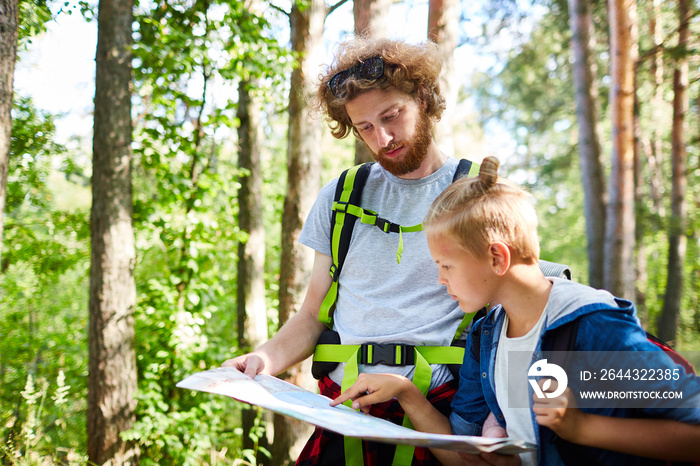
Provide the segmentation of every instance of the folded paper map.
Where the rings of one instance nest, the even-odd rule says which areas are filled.
[[[257,406],[348,436],[389,443],[431,447],[474,453],[485,452],[496,452],[502,454],[514,454],[534,450],[536,445],[519,440],[508,438],[489,438],[469,436],[434,434],[416,431],[352,409],[343,405],[331,407],[329,398],[308,391],[272,376],[258,374],[253,380],[235,369],[221,367],[193,374],[178,383],[176,387],[228,396],[242,402]]]

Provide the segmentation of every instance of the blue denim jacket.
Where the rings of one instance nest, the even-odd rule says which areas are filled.
[[[635,315],[635,308],[631,302],[615,298],[606,292],[561,279],[551,279],[554,283],[546,310],[545,324],[533,356],[533,362],[540,359],[541,353],[552,349],[552,335],[563,325],[579,318],[574,351],[663,351],[647,340],[646,334]],[[506,428],[503,414],[496,398],[494,375],[496,352],[505,314],[498,305],[485,317],[475,323],[467,341],[463,364],[460,371],[459,389],[452,402],[453,412],[450,417],[453,433],[459,435],[480,435],[482,426],[489,412],[493,412],[502,427]],[[570,460],[564,461],[558,452],[573,453],[584,464],[637,465],[665,464],[664,462],[593,448],[578,446],[562,441],[549,429],[538,425],[532,412],[531,417],[538,446],[538,464],[547,466],[571,464]],[[582,411],[617,417],[660,417],[700,425],[700,404],[695,397],[694,409],[628,408],[582,408]],[[683,375],[678,381],[665,382],[664,389],[672,390],[681,389],[688,393],[700,394],[700,377]],[[479,359],[473,352],[472,334],[481,331]],[[561,444],[558,451],[556,443]]]

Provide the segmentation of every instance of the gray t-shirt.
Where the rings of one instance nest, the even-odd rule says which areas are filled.
[[[438,282],[438,270],[430,255],[425,232],[403,233],[404,248],[400,264],[397,263],[396,253],[399,246],[399,234],[383,232],[373,225],[363,224],[358,220],[355,224],[349,249],[339,280],[339,295],[334,316],[334,328],[340,335],[342,344],[381,343],[395,343],[419,346],[449,346],[464,315],[458,305]],[[413,180],[399,178],[387,172],[378,164],[373,165],[363,192],[361,207],[374,211],[381,217],[404,226],[412,226],[422,222],[433,200],[451,183],[458,161],[450,157],[441,168],[425,178]],[[323,187],[306,221],[299,239],[301,243],[323,254],[331,256],[330,229],[333,199],[338,179]],[[360,372],[390,372],[412,377],[413,366],[360,365]],[[433,365],[431,389],[449,381],[452,377],[446,366]],[[329,375],[338,384],[342,382],[343,364]]]

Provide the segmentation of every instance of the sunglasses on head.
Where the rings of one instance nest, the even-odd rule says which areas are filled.
[[[329,89],[334,97],[339,98],[344,94],[343,85],[350,77],[355,76],[360,79],[371,80],[375,80],[381,77],[384,72],[384,62],[381,56],[375,56],[359,62],[351,68],[336,73],[327,83]]]

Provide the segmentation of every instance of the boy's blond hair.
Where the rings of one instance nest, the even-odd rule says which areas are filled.
[[[499,161],[494,157],[486,157],[482,163],[478,177],[458,180],[446,189],[433,203],[423,223],[428,234],[447,235],[457,240],[464,250],[476,257],[482,257],[488,250],[488,245],[495,242],[505,243],[510,249],[512,263],[536,264],[539,256],[539,245],[537,233],[537,217],[531,201],[531,195],[511,182],[498,177],[497,172]]]
[[[374,89],[386,90],[393,87],[406,93],[419,102],[425,104],[425,113],[433,123],[439,120],[446,106],[446,102],[440,91],[439,84],[439,77],[442,67],[442,63],[437,46],[432,42],[428,41],[416,44],[411,44],[404,41],[385,38],[375,38],[364,36],[358,36],[353,39],[340,44],[334,61],[319,78],[320,82],[317,90],[315,106],[326,115],[333,136],[339,139],[344,138],[352,131],[356,137],[360,137],[345,109],[345,104],[362,93]],[[359,63],[373,57],[381,57],[384,63],[383,75],[375,80],[366,80],[351,76],[344,82],[342,96],[334,96],[327,84],[338,72],[349,69]]]

